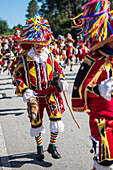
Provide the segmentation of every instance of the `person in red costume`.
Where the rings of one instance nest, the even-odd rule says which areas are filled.
[[[64,74],[62,72],[62,68],[60,68],[58,62],[50,51],[47,46],[51,43],[52,37],[52,33],[51,28],[48,21],[38,16],[34,16],[36,17],[28,19],[25,25],[21,30],[20,41],[19,43],[22,49],[22,54],[19,59],[17,64],[17,68],[15,70],[15,79],[19,94],[23,95],[23,102],[27,102],[28,112],[30,120],[31,125],[30,130],[30,135],[35,138],[37,146],[37,159],[40,161],[44,159],[43,145],[41,136],[44,131],[43,120],[44,109],[46,109],[50,122],[50,142],[47,151],[51,154],[54,159],[58,159],[62,157],[58,152],[56,148],[56,143],[57,137],[59,133],[64,131],[64,125],[61,119],[61,117],[65,109],[64,106],[61,94],[61,92],[67,89],[67,85]]]
[[[3,55],[2,50],[2,41],[0,39],[0,74],[2,70],[2,59]]]
[[[74,63],[74,53],[75,49],[73,45],[73,43],[76,41],[71,37],[73,36],[69,33],[68,32],[66,39],[66,55],[67,57],[65,63],[66,65],[70,66],[70,71],[72,71],[72,67]]]
[[[52,39],[52,43],[51,41],[50,48],[52,53],[55,57],[56,58],[57,58],[56,54],[57,50],[56,52],[57,46],[57,41],[54,37],[53,35]]]
[[[7,66],[4,71],[8,70],[6,69],[10,70],[10,72],[12,79],[12,83],[15,84],[14,81],[14,69],[16,68],[18,59],[20,54],[21,54],[21,49],[18,43],[20,35],[20,29],[16,28],[15,31],[14,36],[12,38],[13,43],[12,44],[10,48],[9,49],[9,61],[7,65]]]
[[[89,115],[89,123],[91,135],[90,137],[92,141],[93,147],[90,153],[94,153],[94,161],[93,170],[113,170],[113,92],[113,56],[113,14],[110,10],[110,5],[109,1],[105,0],[106,1],[90,1],[82,7],[85,8],[85,11],[82,15],[82,26],[83,30],[82,39],[83,41],[90,50],[84,59],[76,76],[73,88],[72,97],[72,107],[74,111],[85,112]]]
[[[14,77],[15,71],[14,71],[17,65],[18,60],[20,55],[21,55],[22,50],[20,46],[19,45],[19,36],[21,35],[14,35],[13,38],[13,42],[12,46],[10,50],[10,61],[8,65],[8,69],[10,69],[10,73],[12,78],[12,82],[15,86],[15,82]]]
[[[21,29],[17,28],[16,27],[14,35],[12,37],[13,41],[15,39],[19,39],[20,35],[20,30]]]
[[[2,62],[3,72],[8,69],[7,68],[7,67],[10,61],[9,57],[10,59],[10,50],[8,46],[8,40],[7,39],[3,39],[2,42],[2,46],[1,53],[3,54],[2,58]]]
[[[65,37],[64,36],[59,34],[57,39],[58,41],[56,52],[56,56],[57,60],[58,61],[60,66],[63,67],[64,67],[66,56],[65,42]]]
[[[89,50],[84,44],[82,40],[81,34],[80,36],[76,36],[80,38],[76,38],[78,39],[78,42],[76,46],[76,50],[74,52],[75,57],[78,58],[79,58],[80,64],[84,61],[83,60],[86,56]]]

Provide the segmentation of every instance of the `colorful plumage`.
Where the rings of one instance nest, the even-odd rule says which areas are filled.
[[[89,48],[93,50],[94,50],[97,48],[97,44],[100,46],[98,46],[99,48],[102,44],[103,46],[103,41],[109,38],[113,33],[112,24],[113,26],[113,19],[111,16],[113,12],[112,10],[110,13],[110,2],[107,0],[88,0],[90,1],[81,8],[85,10],[84,11],[81,15],[82,15],[80,19],[79,18],[79,22],[77,25],[75,21],[74,22],[77,27],[82,29],[82,39],[84,44]],[[80,17],[80,15],[74,18],[72,19],[74,20],[78,17]],[[110,37],[110,41],[112,40]]]
[[[25,26],[21,27],[20,41],[20,45],[27,44],[37,43],[38,44],[46,45],[50,43],[52,38],[52,33],[51,28],[48,21],[39,16],[35,16],[34,18],[31,18],[27,20]]]

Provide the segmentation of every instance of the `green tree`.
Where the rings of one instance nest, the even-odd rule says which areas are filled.
[[[35,16],[36,15],[37,15],[38,10],[38,6],[36,1],[35,0],[31,0],[28,5],[28,9],[27,10],[28,14],[25,15],[27,19],[28,19]]]
[[[109,0],[111,4],[110,5],[111,10],[113,10],[113,0]]]
[[[0,19],[0,34],[3,34],[9,31],[11,30],[8,28],[8,26],[7,21]]]
[[[66,36],[67,32],[68,32],[72,33],[75,38],[76,35],[76,29],[74,33],[72,26],[73,26],[73,21],[69,19],[75,17],[77,15],[82,12],[81,7],[83,4],[87,2],[87,0],[79,0],[81,1],[75,0],[43,0],[37,0],[37,2],[41,2],[42,5],[41,6],[39,10],[39,14],[48,20],[51,26],[55,37],[56,37],[56,39],[58,34],[62,34],[62,35]]]

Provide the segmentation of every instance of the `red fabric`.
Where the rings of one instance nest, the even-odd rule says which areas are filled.
[[[56,53],[56,49],[53,49],[52,53],[55,55]]]
[[[37,94],[37,96],[43,96],[56,92],[54,93],[58,93],[58,92],[55,86],[53,86],[47,89],[39,90],[35,90],[35,91]]]
[[[67,57],[70,58],[72,54],[72,47],[68,46],[67,49]]]
[[[77,108],[78,106],[83,111],[84,106],[88,106],[89,107],[84,109],[86,109],[91,112],[87,112],[90,118],[89,121],[93,144],[95,150],[96,150],[95,154],[97,157],[97,162],[102,164],[103,165],[107,166],[106,163],[110,164],[108,165],[113,165],[113,97],[111,97],[111,101],[109,101],[100,96],[96,95],[94,91],[88,89],[88,87],[92,87],[99,84],[108,77],[107,72],[105,68],[106,62],[105,64],[106,60],[107,57],[103,56],[98,52],[97,54],[96,51],[92,53],[89,53],[87,58],[86,59],[82,64],[75,81],[74,87],[76,87],[74,92],[76,93],[75,98],[73,94],[72,103],[73,110]],[[84,77],[82,77],[83,71],[85,72]],[[79,83],[77,80],[80,80],[80,85]],[[85,89],[87,89],[87,94],[85,90]],[[82,96],[79,95],[81,92]],[[84,69],[82,71],[81,67],[82,68]],[[78,88],[77,84],[79,84]],[[95,78],[95,81],[91,81],[94,80]],[[86,100],[87,104],[85,102]],[[77,96],[78,93],[78,98]]]
[[[17,59],[16,57],[12,64],[10,70],[11,75],[13,75],[13,72],[17,65]]]
[[[91,68],[87,74],[87,77],[83,77],[83,81],[81,90],[82,98],[72,98],[72,105],[73,109],[75,107],[80,107],[81,104],[81,107],[84,107],[84,91],[86,87],[91,81],[97,73],[100,68],[102,65],[103,64],[105,63],[105,60],[99,60],[95,62],[91,67]],[[98,80],[97,83],[97,84],[101,82],[102,80],[106,79],[107,75],[105,71],[105,69],[101,74],[101,75]],[[97,97],[95,94],[88,92],[87,97],[92,97],[96,98],[94,97],[98,98]],[[101,57],[103,56],[97,55],[95,58],[96,60],[100,58]]]
[[[98,141],[96,142],[99,142],[99,148],[95,148],[97,149],[96,151],[99,156],[97,161],[101,163],[105,163],[103,162],[107,160],[108,163],[110,160],[112,165],[113,157],[113,120],[107,121],[109,120],[105,120],[105,125],[103,122],[103,127],[101,128],[102,132],[98,130],[100,129],[96,118],[90,117],[90,120],[89,121],[91,134],[93,137],[94,138]],[[105,145],[102,141],[102,136],[104,137],[106,142],[107,142],[107,146],[106,148],[106,143]],[[107,153],[108,151],[109,155],[107,156],[106,152]],[[101,119],[100,121],[102,121]]]
[[[100,118],[104,118],[108,120],[109,120],[113,119],[113,97],[110,102],[102,97],[98,97],[96,98],[89,98],[88,101],[88,105],[90,110],[89,115],[93,116],[91,117]]]
[[[75,57],[77,57],[81,60],[85,58],[87,54],[86,51],[85,47],[79,46],[78,50],[78,54],[75,54]]]

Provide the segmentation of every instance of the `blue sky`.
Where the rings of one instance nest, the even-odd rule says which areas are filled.
[[[24,25],[26,20],[25,14],[26,15],[27,13],[28,3],[32,0],[0,0],[0,19],[5,20],[7,21],[8,25],[9,28],[13,28],[13,26],[15,26],[19,24]]]

